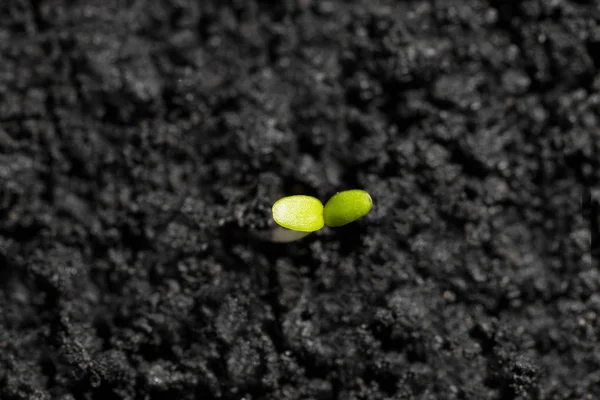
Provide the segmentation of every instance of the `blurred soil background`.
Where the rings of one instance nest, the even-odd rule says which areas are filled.
[[[591,0],[458,1],[176,0],[1,0],[0,5],[0,400],[224,399],[321,400],[600,399],[600,272],[590,246],[597,247],[599,201],[593,191],[600,182],[600,2]],[[260,240],[259,236],[273,227],[270,205],[284,195],[309,194],[325,200],[337,191],[359,187],[372,193],[375,205],[370,215],[344,228],[323,230],[295,243],[277,244]]]

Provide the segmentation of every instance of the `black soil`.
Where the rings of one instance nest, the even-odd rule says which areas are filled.
[[[0,9],[0,399],[74,400],[149,399],[341,400],[414,399],[600,399],[600,271],[597,264],[600,210],[600,2],[591,0],[460,1],[188,0],[1,0]],[[323,230],[292,244],[276,244],[261,239],[273,226],[270,205],[284,195],[309,194],[324,200],[339,190],[358,187],[371,192],[375,206],[369,215],[346,227]]]

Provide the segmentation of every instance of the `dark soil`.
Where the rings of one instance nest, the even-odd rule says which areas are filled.
[[[251,0],[1,0],[0,17],[0,399],[110,400],[115,399],[375,400],[380,399],[600,399],[600,270],[597,263],[600,213],[600,1],[534,0],[515,1]],[[274,226],[269,207],[281,196],[305,193],[324,199],[348,187],[369,190],[376,204],[369,215],[346,227],[323,230],[292,244],[275,244],[259,239]]]

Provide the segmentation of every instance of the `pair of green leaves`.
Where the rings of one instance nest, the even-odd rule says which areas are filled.
[[[365,215],[371,210],[373,202],[371,197],[366,191],[360,190],[350,190],[339,192],[330,198],[324,206],[321,201],[316,198],[311,196],[299,195],[290,196],[282,198],[273,204],[272,210],[273,218],[278,225],[291,230],[303,232],[311,232],[316,231],[322,228],[326,225],[332,227],[337,227],[345,225],[354,221]]]

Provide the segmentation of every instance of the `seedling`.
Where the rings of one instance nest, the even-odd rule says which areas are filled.
[[[299,195],[284,197],[275,202],[272,208],[273,218],[278,225],[288,230],[305,233],[297,235],[298,239],[310,233],[321,229],[326,225],[332,227],[339,227],[355,221],[365,215],[371,210],[373,202],[371,196],[364,190],[348,190],[336,194],[329,199],[324,207],[321,201],[311,196]],[[287,235],[291,238],[296,236]],[[291,240],[279,240],[283,241],[293,241]]]

